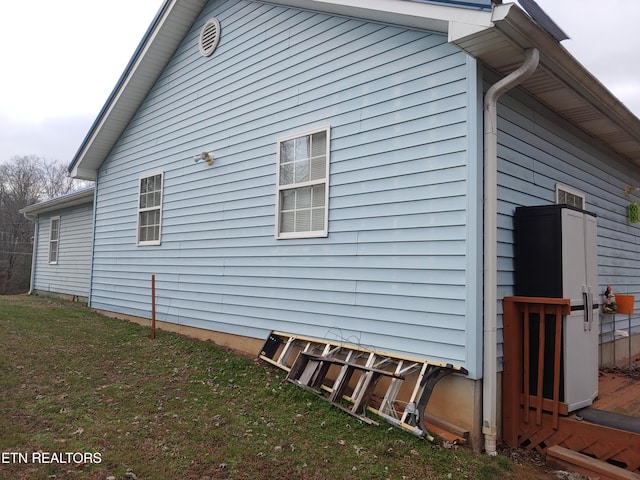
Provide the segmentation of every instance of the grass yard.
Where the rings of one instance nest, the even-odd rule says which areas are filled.
[[[168,479],[193,480],[216,479],[422,479],[547,479],[556,477],[527,465],[517,465],[505,456],[476,455],[466,449],[445,450],[382,422],[379,427],[365,425],[309,393],[285,381],[284,372],[258,361],[237,356],[212,344],[160,331],[155,340],[148,339],[150,329],[95,314],[82,305],[39,297],[9,296],[0,299],[0,479]]]

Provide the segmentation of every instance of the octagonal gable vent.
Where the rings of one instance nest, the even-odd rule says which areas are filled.
[[[220,36],[220,22],[215,18],[210,18],[202,28],[199,39],[199,50],[202,55],[206,57],[211,56],[215,50],[218,44]]]

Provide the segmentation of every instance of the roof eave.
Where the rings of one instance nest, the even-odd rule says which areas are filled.
[[[71,177],[88,180],[95,180],[99,168],[108,155],[158,79],[205,4],[207,0],[165,0],[102,109],[93,124],[68,168]]]
[[[472,30],[465,26],[451,24],[449,31],[449,40],[503,76],[508,74],[522,63],[526,49],[537,48],[540,53],[540,65],[537,71],[521,85],[523,89],[580,128],[605,143],[616,152],[640,166],[640,120],[562,46],[514,4],[495,5],[491,28]]]
[[[611,147],[616,152],[640,165],[640,120],[555,40],[514,4],[495,5],[492,11],[399,0],[371,0],[365,3],[360,0],[269,0],[267,3],[303,8],[434,31],[448,34],[449,41],[502,75],[506,75],[522,63],[525,49],[536,47],[540,52],[540,68],[521,87],[579,127]],[[106,103],[69,166],[70,176],[94,181],[100,167],[143,102],[202,9],[207,0],[165,0],[157,15]]]
[[[163,4],[100,113],[93,124],[68,168],[71,177],[88,180],[95,180],[100,167],[143,102],[205,4],[207,0],[166,0]],[[268,3],[315,10],[327,13],[361,18],[369,20],[446,33],[450,21],[454,19],[461,24],[481,25],[483,29],[489,26],[491,15],[489,10],[394,0],[370,0],[366,3],[359,0],[269,0]]]
[[[33,204],[25,207],[19,210],[20,213],[33,220],[34,217],[41,214],[53,211],[94,202],[93,201],[95,188],[93,186],[71,192],[65,195]]]
[[[324,12],[330,14],[345,16],[384,23],[399,25],[447,34],[449,24],[453,19],[462,24],[469,24],[489,26],[491,19],[491,13],[489,9],[474,8],[432,3],[425,3],[403,0],[369,0],[365,2],[361,0],[268,0],[263,3],[267,3]]]

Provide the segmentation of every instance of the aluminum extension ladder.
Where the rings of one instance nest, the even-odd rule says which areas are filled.
[[[288,372],[287,380],[320,396],[339,408],[367,423],[378,423],[365,415],[367,411],[374,413],[390,423],[432,441],[433,437],[427,430],[424,423],[424,413],[434,388],[440,379],[450,374],[469,374],[465,368],[449,364],[382,353],[351,344],[273,331],[267,338],[258,357]],[[381,399],[372,404],[374,398]]]

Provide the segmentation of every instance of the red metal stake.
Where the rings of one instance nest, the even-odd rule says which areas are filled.
[[[151,297],[151,315],[152,313],[151,322],[151,339],[155,339],[156,321],[156,311],[155,296],[156,298],[155,289],[155,275],[151,275],[151,290],[152,288]]]

